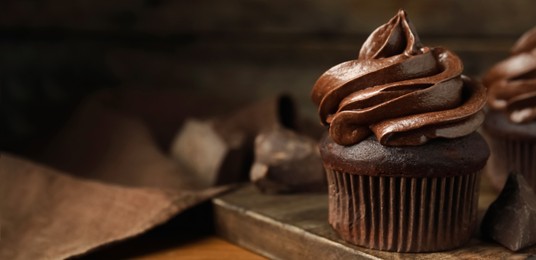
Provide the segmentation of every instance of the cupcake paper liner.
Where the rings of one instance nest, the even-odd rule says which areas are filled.
[[[525,140],[513,140],[494,138],[489,138],[488,141],[491,147],[492,153],[489,163],[486,170],[491,179],[493,186],[500,190],[504,185],[509,172],[514,171],[522,175],[532,188],[534,190],[536,190],[536,142]]]
[[[343,239],[353,244],[375,249],[400,252],[422,252],[446,250],[457,247],[468,241],[476,227],[479,179],[480,172],[457,176],[430,178],[390,177],[368,176],[339,172],[327,169],[327,174],[329,186],[329,222]]]

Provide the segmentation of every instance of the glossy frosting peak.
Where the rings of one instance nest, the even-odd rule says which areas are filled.
[[[330,126],[329,131],[332,138],[336,143],[343,145],[353,145],[374,134],[381,144],[390,146],[419,145],[437,137],[454,138],[467,135],[475,131],[483,121],[484,115],[482,111],[486,98],[485,89],[461,74],[463,69],[462,62],[455,54],[443,48],[423,47],[413,27],[402,10],[388,22],[375,30],[363,44],[358,59],[344,62],[331,68],[320,77],[313,88],[312,95],[313,102],[319,107],[318,112],[322,123]]]
[[[483,80],[484,84],[489,88],[489,98],[488,103],[492,109],[505,112],[511,122],[518,123],[528,123],[536,120],[536,27],[523,35],[512,48],[510,57],[492,67]]]

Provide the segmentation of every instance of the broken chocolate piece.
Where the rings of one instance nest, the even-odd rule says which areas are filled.
[[[223,133],[237,131],[242,131],[253,140],[257,134],[268,129],[280,126],[294,130],[296,122],[295,107],[293,99],[289,96],[285,95],[280,95],[275,97],[262,100],[244,107],[226,117],[218,118],[215,122],[215,126]]]
[[[191,120],[187,121],[177,135],[171,146],[171,155],[176,161],[199,177],[201,182],[208,186],[233,183],[248,180],[248,174],[253,157],[253,144],[255,136],[259,133],[266,130],[281,127],[293,128],[295,123],[294,101],[288,96],[283,95],[257,102],[243,108],[225,117],[216,118],[210,121],[201,121]]]
[[[171,146],[171,155],[177,162],[195,175],[203,185],[209,187],[215,185],[226,184],[238,181],[242,173],[247,170],[243,164],[246,160],[247,156],[246,138],[243,132],[238,131],[230,132],[223,134],[216,130],[213,121],[206,121],[188,120],[184,125]]]
[[[294,130],[301,135],[304,135],[311,138],[315,140],[320,140],[326,131],[326,128],[320,124],[316,121],[306,117],[299,117],[298,119],[297,117],[296,128],[292,130]]]
[[[325,191],[327,186],[325,174],[318,149],[317,144],[313,139],[297,134],[293,131],[281,128],[277,128],[270,131],[259,134],[255,140],[255,161],[251,169],[250,176],[251,180],[261,191],[270,193],[311,192],[320,191]]]
[[[486,213],[482,222],[481,228],[482,234],[494,240],[512,251],[517,251],[532,245],[536,244],[536,195],[532,189],[525,180],[521,174],[510,174],[504,187],[500,195],[491,205]]]

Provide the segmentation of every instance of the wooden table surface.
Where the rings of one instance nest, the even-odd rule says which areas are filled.
[[[264,257],[233,244],[216,235],[212,226],[200,227],[199,223],[205,224],[211,220],[212,209],[208,202],[207,205],[201,206],[199,210],[194,209],[189,213],[183,214],[173,221],[179,223],[186,223],[199,222],[195,224],[188,225],[186,229],[181,225],[177,226],[173,224],[166,224],[147,234],[129,241],[122,242],[118,245],[113,246],[108,249],[100,250],[96,253],[83,257],[87,259],[100,259],[110,257],[117,259],[131,258],[140,259],[254,259],[265,259]],[[486,178],[482,178],[479,204],[479,208],[486,208],[496,198],[497,193],[490,188]]]
[[[243,260],[250,259],[254,260],[259,259],[265,259],[265,258],[238,246],[232,244],[214,235],[210,235],[205,237],[171,248],[140,257],[139,259],[167,260],[176,259],[190,259],[194,260],[211,259],[230,259]]]

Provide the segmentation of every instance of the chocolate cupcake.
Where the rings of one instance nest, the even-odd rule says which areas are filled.
[[[488,101],[489,111],[484,124],[484,128],[492,153],[486,171],[491,180],[494,187],[499,190],[504,186],[508,172],[515,171],[523,175],[532,188],[536,191],[536,27],[523,35],[512,48],[510,57],[498,63],[487,72],[483,79],[483,83],[488,89]]]
[[[329,127],[329,132],[320,143],[321,154],[327,174],[329,189],[329,222],[342,239],[353,244],[375,249],[402,252],[425,252],[446,250],[460,246],[469,240],[476,226],[479,177],[489,155],[489,149],[483,138],[475,131],[484,120],[483,107],[486,101],[486,93],[484,87],[462,75],[463,65],[459,58],[447,49],[426,47],[422,45],[404,10],[399,12],[396,16],[373,32],[362,46],[358,59],[339,64],[325,72],[317,81],[312,92],[312,100],[319,108],[320,121]]]

